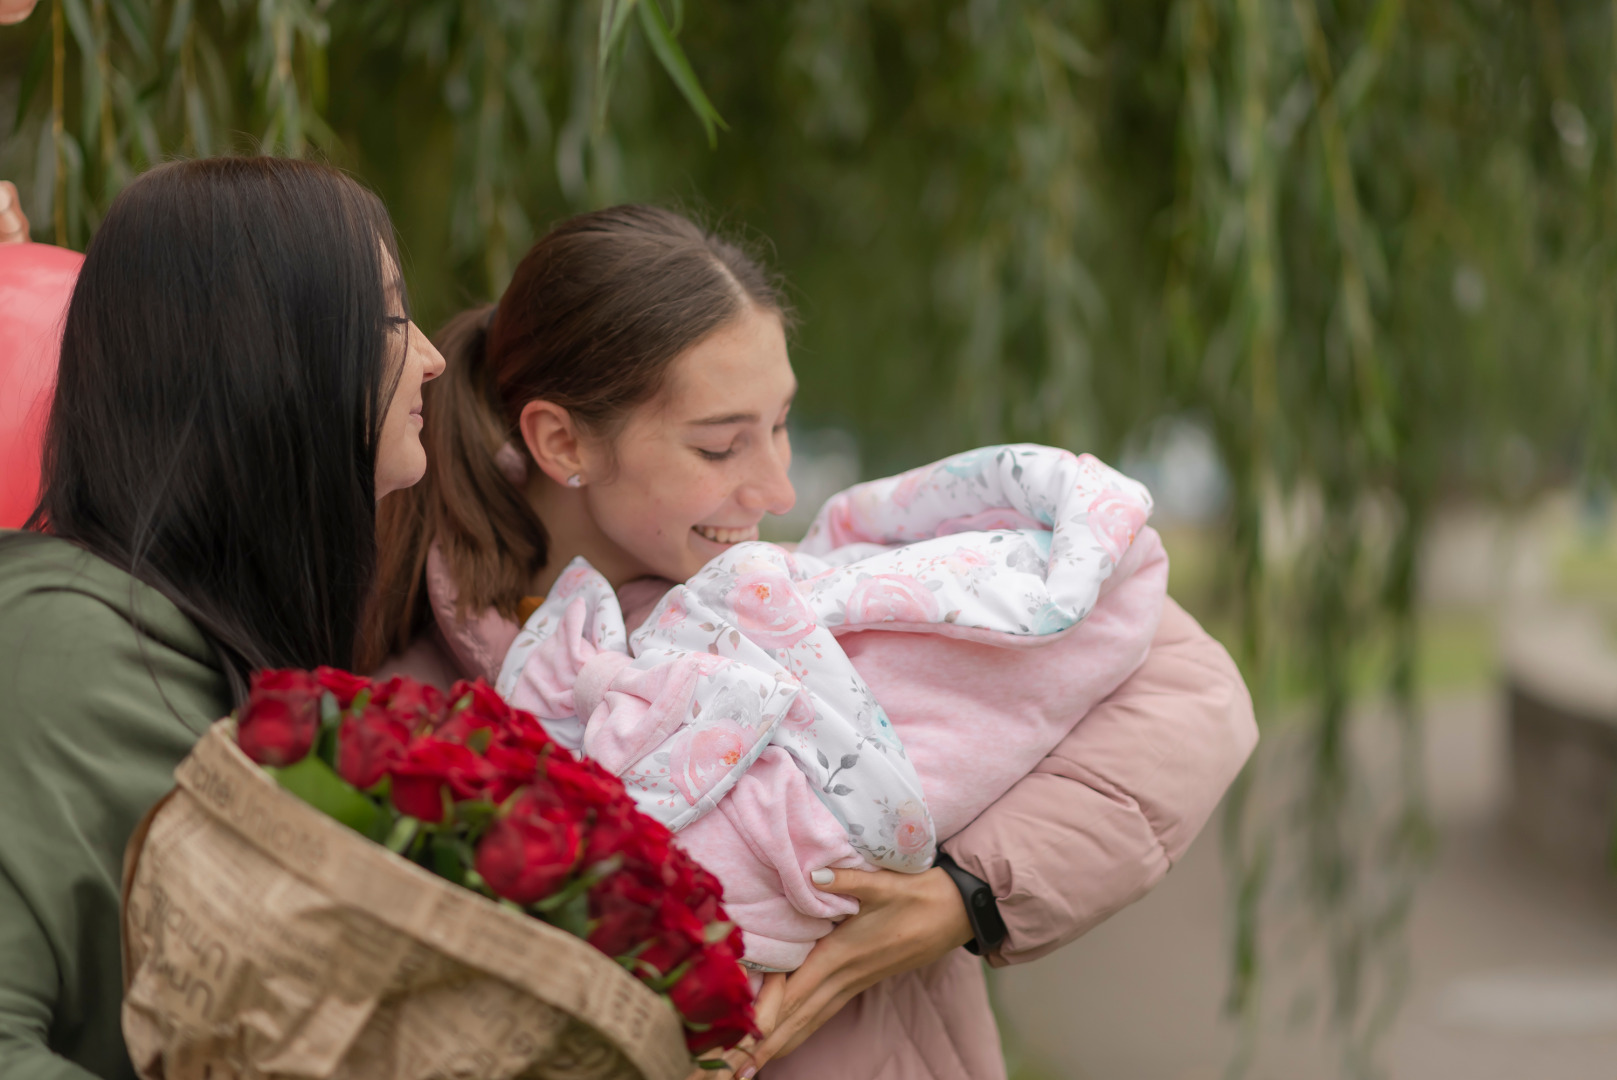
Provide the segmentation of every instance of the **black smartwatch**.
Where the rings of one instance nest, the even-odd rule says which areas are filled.
[[[976,955],[982,955],[999,945],[1007,935],[1007,930],[997,905],[997,900],[988,884],[962,868],[946,853],[939,851],[935,864],[949,874],[960,892],[974,937],[964,948]]]

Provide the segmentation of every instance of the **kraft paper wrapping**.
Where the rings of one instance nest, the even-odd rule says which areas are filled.
[[[142,1080],[263,1080],[291,1078],[358,1080],[592,1080],[610,1078],[683,1080],[691,1068],[677,1015],[666,1002],[586,942],[435,876],[354,833],[281,789],[235,746],[233,720],[215,723],[175,772],[178,786],[137,829],[126,854],[123,911],[125,996],[121,1021],[132,1059]]]

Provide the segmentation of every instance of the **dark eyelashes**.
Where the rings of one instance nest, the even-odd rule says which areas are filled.
[[[692,447],[700,456],[706,460],[714,462],[724,461],[734,456],[738,450],[734,447],[722,451],[713,451],[698,447]],[[772,431],[779,434],[788,428],[784,422],[773,427]]]

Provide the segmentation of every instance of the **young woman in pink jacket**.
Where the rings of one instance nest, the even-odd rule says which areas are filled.
[[[460,677],[495,678],[517,630],[571,560],[581,555],[617,589],[627,615],[737,543],[757,539],[759,521],[793,506],[785,419],[797,386],[785,348],[789,317],[770,278],[748,254],[675,214],[647,207],[618,207],[563,222],[528,253],[499,304],[460,315],[439,335],[449,372],[426,391],[427,479],[381,504],[379,589],[367,632],[370,663],[446,683]],[[860,911],[818,942],[800,969],[767,982],[758,1007],[766,1038],[732,1059],[741,1075],[870,1078],[991,1078],[1005,1073],[978,952],[995,966],[1035,959],[1063,945],[1149,890],[1188,847],[1257,741],[1249,697],[1226,652],[1170,601],[1145,664],[1083,720],[1040,765],[943,846],[941,864],[920,874],[834,870],[819,888],[857,899]],[[942,671],[988,662],[982,643],[939,638],[928,657]],[[1017,656],[994,656],[1014,687]]]

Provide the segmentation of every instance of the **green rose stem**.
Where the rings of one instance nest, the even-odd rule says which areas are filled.
[[[402,855],[410,848],[421,828],[419,819],[409,816],[400,816],[383,842],[389,851]]]
[[[294,764],[282,767],[264,766],[265,770],[286,790],[322,812],[370,839],[380,841],[388,835],[389,823],[387,815],[368,797],[341,779],[329,764],[313,753]]]
[[[588,908],[588,890],[622,866],[622,855],[615,855],[593,864],[557,893],[530,906],[529,911],[582,939],[588,939],[590,927]]]

